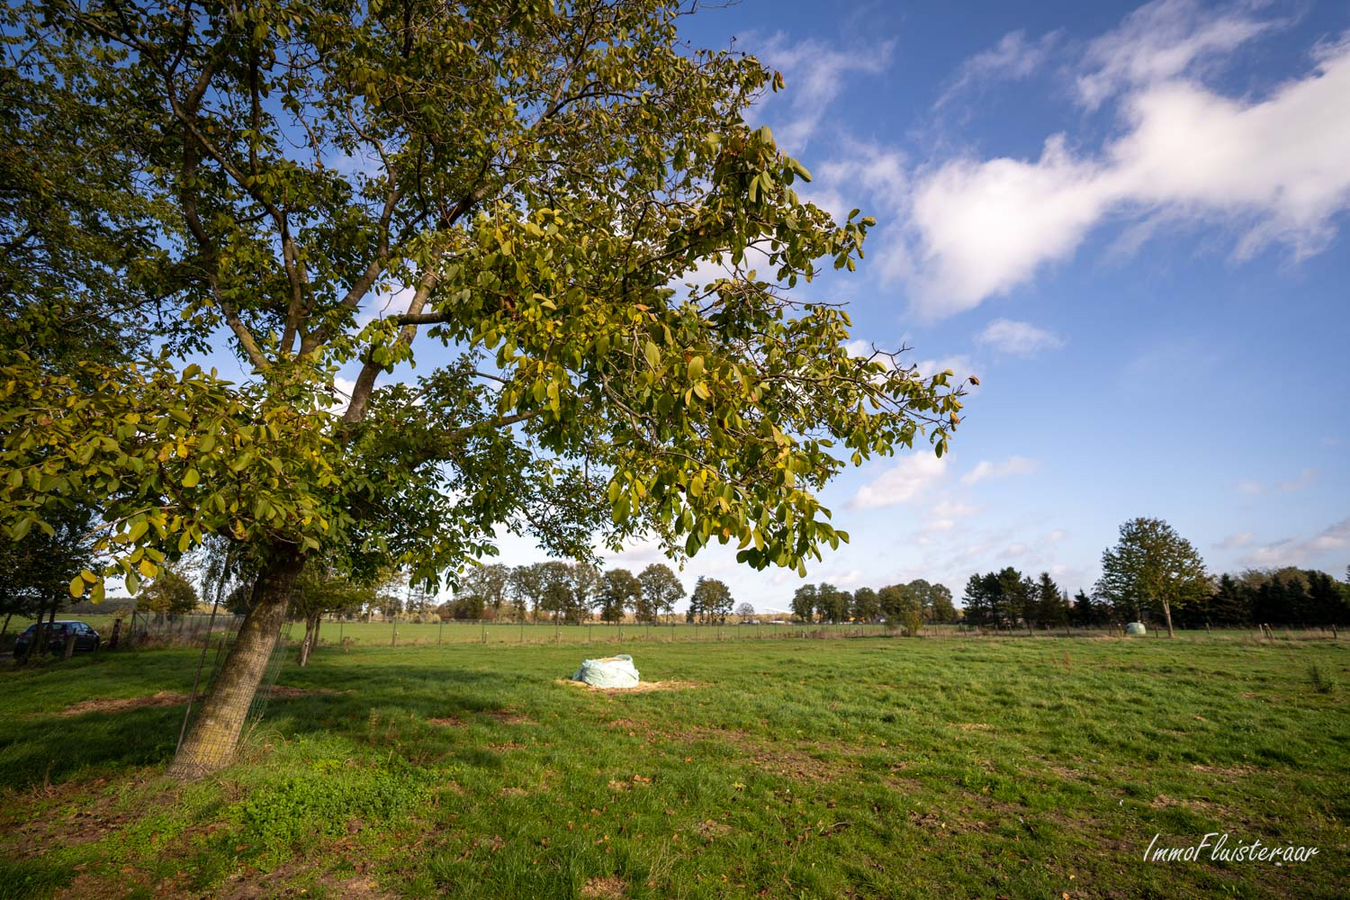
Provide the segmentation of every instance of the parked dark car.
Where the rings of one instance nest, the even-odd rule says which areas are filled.
[[[72,631],[75,636],[75,651],[96,651],[100,644],[100,636],[95,630],[84,622],[59,620],[47,626],[47,642],[49,653],[63,653],[67,637]],[[34,623],[17,636],[13,653],[16,657],[21,656],[28,651],[29,644],[35,639],[38,626]]]

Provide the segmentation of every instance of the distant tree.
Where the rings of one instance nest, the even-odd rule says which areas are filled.
[[[626,610],[635,609],[640,605],[642,596],[640,581],[629,570],[620,568],[604,572],[594,596],[593,604],[598,610],[602,620],[610,623],[622,621]]]
[[[921,624],[922,620],[922,604],[919,598],[907,584],[897,584],[882,588],[878,593],[879,604],[883,615],[890,628],[908,627],[912,623],[911,618],[916,610]]]
[[[393,620],[403,613],[409,590],[408,577],[405,573],[393,568],[389,568],[382,571],[376,578],[373,591],[368,600],[367,610],[378,612],[385,620]]]
[[[639,574],[638,579],[641,588],[644,611],[644,615],[650,615],[649,621],[655,621],[658,615],[672,615],[675,605],[686,596],[684,589],[674,571],[664,564],[650,564]]]
[[[791,602],[792,615],[803,622],[810,623],[814,621],[817,608],[817,586],[805,584],[798,587]]]
[[[877,592],[871,588],[863,587],[854,592],[852,615],[856,621],[868,623],[875,622],[880,618],[881,610]]]
[[[1064,625],[1068,620],[1068,600],[1048,572],[1042,572],[1037,583],[1034,597],[1032,622],[1044,628],[1054,628]]]
[[[1097,602],[1080,588],[1074,597],[1069,614],[1071,624],[1077,627],[1089,628],[1102,626],[1107,624],[1109,620],[1109,609],[1106,605]]]
[[[507,566],[499,563],[485,565],[471,566],[462,572],[459,579],[459,591],[476,595],[482,598],[484,611],[490,610],[494,619],[500,617],[507,603],[511,572]]]
[[[1033,601],[1035,590],[1035,583],[1011,566],[1006,568],[995,574],[996,591],[993,598],[993,610],[996,623],[1004,627],[1015,628],[1024,621],[1028,606]]]
[[[889,608],[888,619],[902,626],[908,636],[914,637],[920,635],[925,618],[921,594],[909,585],[898,585],[883,589],[881,595],[883,607]]]
[[[963,599],[964,619],[968,624],[978,627],[988,626],[996,624],[995,607],[995,599],[1000,591],[996,572],[985,575],[973,574],[968,581]]]
[[[148,583],[138,601],[138,608],[144,612],[150,612],[160,615],[178,615],[191,612],[196,609],[199,599],[196,589],[188,578],[176,567],[169,564],[161,565],[156,577]]]
[[[954,622],[959,618],[953,602],[952,591],[943,584],[931,584],[929,593],[930,601],[927,606],[929,616],[933,621],[949,623]]]
[[[697,582],[691,598],[691,607],[697,607],[701,619],[704,623],[725,622],[733,607],[733,599],[727,586],[719,580],[700,577]]]
[[[906,585],[919,601],[926,621],[953,621],[956,617],[950,590],[941,584],[933,584],[923,579],[915,579]]]
[[[1206,603],[1207,620],[1217,624],[1227,625],[1252,622],[1252,612],[1247,594],[1239,583],[1225,572],[1219,579],[1214,592]]]
[[[736,615],[744,620],[753,617],[755,614],[755,609],[750,603],[740,603],[736,609]]]
[[[0,538],[0,613],[4,614],[4,630],[13,615],[38,618],[40,630],[45,630],[44,617],[51,618],[65,604],[71,601],[71,583],[82,580],[81,573],[98,567],[88,536],[92,514],[84,507],[70,507],[51,513],[47,520],[51,533],[42,528],[31,528],[18,540],[6,535]],[[39,636],[28,647],[44,653],[48,643]]]
[[[823,583],[817,586],[815,604],[818,616],[823,621],[834,623],[848,621],[852,597],[829,583]]]
[[[1161,606],[1170,637],[1174,636],[1172,609],[1201,601],[1211,593],[1211,585],[1202,558],[1192,545],[1163,520],[1141,517],[1122,523],[1117,545],[1104,551],[1102,558],[1102,574],[1097,590],[1118,605],[1133,605],[1139,612]]]
[[[508,577],[508,588],[513,614],[517,621],[523,621],[531,615],[538,619],[542,607],[546,582],[544,563],[517,566],[512,569]]]
[[[317,645],[323,616],[330,613],[358,609],[370,602],[373,591],[371,586],[357,584],[322,565],[310,562],[301,573],[292,596],[290,615],[302,618],[305,623],[305,634],[301,644],[299,665],[304,668]]]

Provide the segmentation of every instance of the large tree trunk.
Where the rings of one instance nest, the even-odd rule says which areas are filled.
[[[263,677],[285,619],[293,585],[303,565],[303,557],[288,548],[281,551],[275,562],[260,573],[254,592],[255,599],[212,687],[169,769],[169,776],[184,780],[199,777],[223,767],[232,761],[250,706]]]
[[[1162,603],[1168,631],[1169,638],[1174,638],[1174,634],[1173,623],[1170,608],[1170,604],[1168,600],[1164,599]]]

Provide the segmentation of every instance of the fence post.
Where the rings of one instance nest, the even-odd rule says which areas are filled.
[[[117,649],[123,619],[117,616],[114,620],[112,633],[109,642],[108,646],[111,651]]]
[[[486,619],[481,620],[482,632],[482,642],[484,645],[487,643],[486,628]]]

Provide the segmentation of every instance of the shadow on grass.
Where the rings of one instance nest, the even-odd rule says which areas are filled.
[[[94,711],[69,717],[54,715],[81,700],[108,695],[106,687],[115,683],[117,697],[149,696],[164,690],[189,690],[192,661],[178,654],[109,657],[10,672],[1,684],[10,695],[0,709],[0,785],[20,791],[43,783],[60,783],[93,768],[103,773],[137,766],[166,764],[175,752],[185,704],[148,706],[108,712]],[[379,721],[391,719],[380,711],[395,710],[412,717],[494,725],[527,678],[519,675],[390,665],[371,672],[284,668],[279,683],[324,692],[295,697],[273,697],[267,702],[259,728],[275,727],[290,738],[325,733],[369,745],[398,744],[397,736],[407,731],[407,724],[393,732]],[[431,740],[427,752],[446,756],[454,740]],[[490,757],[465,761],[485,765]],[[449,736],[453,729],[432,730]]]

